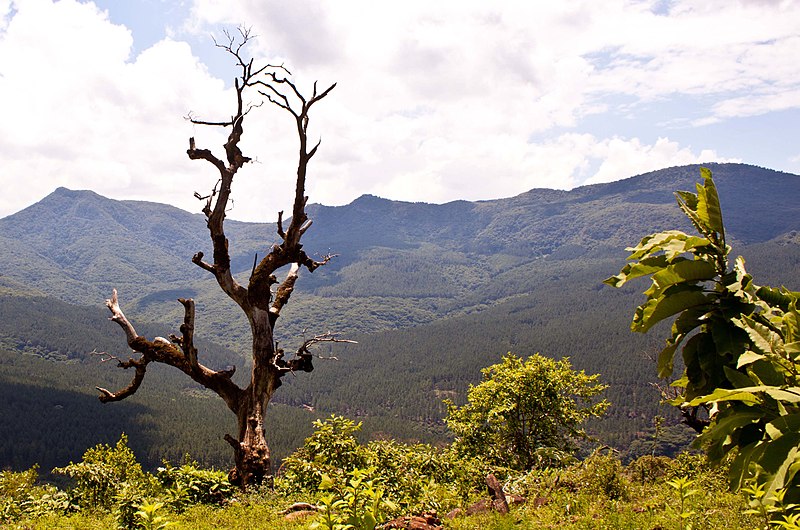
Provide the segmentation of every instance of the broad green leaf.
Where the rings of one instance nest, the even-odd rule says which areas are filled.
[[[682,356],[684,363],[687,380],[685,395],[685,399],[692,399],[699,395],[707,394],[711,389],[707,387],[708,380],[706,376],[706,372],[701,368],[699,357],[699,353],[706,338],[704,333],[699,333],[692,336],[686,343],[682,350]]]
[[[737,363],[737,368],[742,368],[740,367],[746,366],[752,363],[765,358],[765,356],[761,354],[756,353],[752,351],[748,350],[743,354],[739,356]]]
[[[764,361],[759,361],[751,364],[748,369],[748,373],[759,380],[762,385],[777,387],[780,387],[786,383],[785,372],[780,366],[771,361],[766,360]]]
[[[707,303],[708,299],[700,287],[692,285],[676,285],[667,289],[660,297],[648,300],[645,304],[637,308],[631,327],[632,331],[644,333],[660,321],[687,309]]]
[[[791,387],[784,389],[771,386],[765,386],[763,392],[776,400],[789,403],[800,403],[800,388],[796,387]]]
[[[799,293],[793,293],[783,289],[776,289],[771,287],[763,286],[756,291],[758,297],[772,306],[781,308],[784,311],[788,311],[792,301],[796,300]]]
[[[771,496],[776,490],[781,489],[787,485],[787,479],[792,478],[787,476],[790,467],[798,460],[800,448],[800,433],[788,433],[773,441],[765,442],[763,451],[757,461],[758,466],[763,470],[765,477],[766,497]]]
[[[673,372],[674,362],[674,354],[684,335],[680,335],[675,341],[669,340],[667,341],[667,345],[659,354],[657,364],[658,377],[663,379],[671,376]]]
[[[767,395],[776,400],[792,403],[800,403],[800,388],[796,387],[791,387],[784,389],[773,386],[765,385],[754,386],[732,389],[718,388],[710,394],[698,397],[689,402],[689,406],[695,406],[707,403],[729,401],[739,401],[744,403],[753,404],[763,401],[756,395],[762,393]]]
[[[667,260],[671,262],[675,260],[677,256],[686,253],[691,253],[697,255],[702,254],[701,250],[712,245],[711,241],[704,237],[692,236],[685,239],[673,239],[663,244],[661,248]]]
[[[800,360],[800,341],[792,342],[784,345],[784,349],[791,358],[796,361]]]
[[[674,194],[682,204],[683,203],[689,209],[693,212],[696,212],[698,205],[698,196],[694,193],[687,191],[676,191]]]
[[[718,233],[724,237],[724,227],[719,199],[715,185],[712,178],[711,171],[706,168],[701,168],[701,174],[704,180],[704,186],[697,185],[698,195],[697,210],[697,214],[701,221],[713,231]]]
[[[791,414],[782,416],[773,420],[766,425],[766,431],[772,439],[776,439],[787,433],[795,433],[800,432],[800,413],[793,413]]]
[[[679,335],[685,336],[698,327],[706,323],[706,319],[702,318],[706,315],[708,308],[704,306],[691,308],[684,311],[677,317],[673,323],[672,329],[673,339]]]
[[[619,274],[603,281],[613,287],[620,287],[630,280],[655,273],[665,268],[668,264],[665,256],[661,255],[659,256],[651,256],[638,262],[629,264],[624,267]]]
[[[745,374],[729,367],[725,365],[724,370],[727,379],[733,384],[735,389],[745,388],[754,386],[758,384]]]
[[[661,252],[665,244],[673,240],[685,241],[691,237],[680,231],[667,231],[649,235],[642,239],[638,246],[626,249],[632,252],[627,258],[628,261],[641,259],[653,253]]]
[[[779,335],[766,326],[745,315],[740,319],[732,319],[735,323],[744,329],[758,353],[765,354],[776,353],[776,349],[782,348],[782,341]]]
[[[731,389],[717,388],[710,394],[697,397],[688,402],[688,406],[697,406],[716,402],[733,401],[738,401],[747,404],[756,404],[762,401],[756,394],[759,390],[752,390],[756,388],[762,389],[767,387],[743,387],[745,388]]]
[[[716,271],[714,264],[703,260],[683,260],[674,263],[652,275],[652,280],[662,290],[669,286],[680,283],[692,283],[709,280],[715,277]]]
[[[783,334],[783,338],[785,342],[793,342],[800,339],[800,314],[792,307],[783,317],[783,324],[782,328]]]
[[[697,212],[697,196],[691,192],[679,191],[675,193],[680,208],[689,219],[698,232],[704,235],[709,235],[709,228],[703,224],[703,223]]]
[[[730,486],[732,491],[737,491],[750,475],[750,464],[753,458],[757,458],[763,451],[763,444],[754,442],[744,447],[740,448],[733,461],[730,468],[729,473]]]

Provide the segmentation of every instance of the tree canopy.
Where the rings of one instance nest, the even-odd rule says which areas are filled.
[[[554,360],[536,353],[525,360],[509,352],[501,362],[483,369],[484,381],[469,388],[466,404],[460,407],[448,401],[447,424],[456,436],[455,445],[462,453],[486,457],[490,463],[516,469],[529,469],[541,463],[550,463],[576,450],[576,441],[587,436],[582,424],[591,417],[600,417],[609,405],[608,401],[594,399],[607,387],[598,382],[599,375],[588,375],[583,371],[574,371],[568,359]]]

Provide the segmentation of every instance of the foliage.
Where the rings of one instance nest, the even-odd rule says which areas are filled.
[[[629,463],[627,467],[627,474],[634,480],[638,481],[643,484],[646,483],[652,483],[663,479],[670,469],[672,462],[670,458],[663,456],[644,455]]]
[[[46,513],[55,513],[64,514],[75,510],[79,508],[71,501],[66,493],[51,485],[36,485],[39,469],[35,466],[23,472],[4,471],[0,472],[0,523],[7,522],[23,516],[36,517]]]
[[[703,184],[696,184],[696,193],[676,192],[678,204],[700,235],[691,236],[679,231],[667,231],[645,237],[637,247],[631,248],[630,263],[617,275],[605,281],[616,288],[637,277],[650,276],[653,285],[645,292],[648,300],[637,308],[630,329],[644,333],[660,321],[676,315],[669,338],[658,359],[659,377],[672,375],[675,354],[680,346],[685,367],[683,377],[674,384],[681,392],[671,403],[682,408],[690,421],[698,421],[697,411],[700,406],[710,410],[710,424],[698,439],[714,463],[731,455],[730,479],[732,488],[738,488],[751,477],[764,486],[764,502],[771,502],[776,492],[783,490],[791,503],[800,500],[800,424],[800,313],[796,310],[800,293],[755,286],[740,256],[729,269],[729,253],[717,190],[709,170],[702,167]]]
[[[210,504],[221,505],[234,494],[235,488],[231,485],[226,472],[210,469],[201,469],[196,462],[187,459],[181,466],[177,467],[167,462],[157,470],[156,476],[165,490],[171,507],[180,511],[191,505],[200,504]]]
[[[523,361],[520,357],[509,353],[498,363],[482,370],[485,380],[469,389],[466,405],[459,407],[449,401],[446,423],[456,436],[454,447],[463,455],[484,458],[491,464],[519,470],[560,464],[565,456],[576,449],[575,441],[587,437],[582,425],[589,417],[601,417],[610,403],[593,399],[607,387],[597,382],[599,375],[588,375],[583,371],[573,371],[568,359],[558,361],[536,354]]]
[[[137,521],[135,528],[143,530],[162,530],[172,525],[166,518],[158,513],[165,505],[161,502],[143,502],[136,513]]]
[[[322,496],[319,502],[322,508],[316,521],[311,524],[310,528],[323,528],[327,530],[374,530],[377,524],[384,521],[389,513],[397,512],[397,506],[384,498],[384,490],[379,479],[369,477],[374,476],[375,468],[370,468],[366,470],[354,469],[349,472],[344,480],[333,480],[325,474],[320,485],[320,490],[328,493]]]
[[[665,483],[675,490],[679,499],[679,507],[677,512],[679,519],[679,528],[682,530],[692,530],[691,519],[698,513],[690,508],[689,500],[699,494],[699,490],[693,489],[694,481],[685,477],[678,477]]]
[[[482,483],[486,469],[475,460],[459,457],[449,448],[438,448],[423,444],[405,444],[390,440],[375,440],[363,445],[355,438],[362,425],[340,416],[333,415],[326,420],[313,422],[316,429],[301,448],[284,460],[281,473],[276,483],[278,490],[284,493],[316,496],[321,492],[336,487],[341,493],[347,486],[345,478],[356,472],[360,480],[380,485],[382,498],[404,510],[419,511],[428,509],[447,510],[464,503]]]
[[[762,515],[748,512],[747,500],[742,496],[731,494],[719,479],[720,469],[705,466],[696,454],[665,460],[666,474],[658,480],[641,482],[629,480],[620,474],[620,463],[613,452],[602,451],[581,462],[562,468],[532,470],[506,481],[505,488],[509,493],[523,494],[529,498],[525,504],[512,506],[512,517],[494,514],[462,515],[447,520],[447,527],[455,529],[520,529],[539,530],[558,528],[565,530],[594,529],[638,530],[644,528],[678,528],[680,513],[696,512],[688,521],[698,528],[709,530],[755,528],[764,521]],[[254,490],[237,494],[237,501],[223,505],[193,504],[180,513],[167,513],[168,504],[163,490],[150,497],[137,499],[129,521],[123,524],[110,513],[84,508],[75,512],[56,511],[20,514],[5,522],[9,527],[32,529],[71,528],[106,530],[116,526],[127,529],[153,527],[168,523],[170,528],[200,530],[222,528],[234,530],[298,530],[308,527],[312,520],[308,516],[288,519],[279,512],[297,500],[297,495],[286,496],[266,489]],[[326,525],[323,515],[310,516],[323,528],[353,523],[369,529],[371,512],[376,521],[387,518],[395,510],[389,503],[389,490],[378,469],[367,468],[330,476],[321,484],[326,490],[313,493],[318,504],[328,504],[331,524]],[[682,508],[679,491],[665,481],[682,478],[693,482],[688,489],[698,490],[701,494],[686,497]],[[625,495],[614,495],[604,488],[603,482],[617,476],[625,488]],[[784,515],[774,522],[774,527],[791,528],[791,515]],[[125,483],[114,488],[115,497],[122,497],[130,491]],[[408,514],[419,511],[407,506],[399,506],[396,513]],[[376,511],[375,499],[382,499]],[[358,517],[346,522],[355,513]],[[366,452],[367,444],[359,449]],[[363,507],[352,511],[351,506]],[[440,515],[449,509],[440,509]]]
[[[580,491],[586,494],[604,497],[611,500],[615,500],[627,498],[629,487],[629,480],[621,463],[611,451],[596,450],[589,457],[566,468],[558,476],[561,484],[575,491]]]
[[[355,435],[361,428],[361,424],[340,416],[332,415],[326,420],[316,420],[312,423],[316,430],[305,440],[304,445],[284,460],[282,466],[282,473],[279,487],[294,492],[318,490],[324,475],[341,475],[358,467],[364,467],[366,462]]]
[[[71,463],[66,467],[53,469],[54,473],[69,475],[74,481],[71,493],[78,504],[85,507],[108,509],[114,505],[115,493],[120,486],[127,485],[136,490],[147,490],[152,488],[152,482],[142,469],[135,456],[127,444],[127,437],[123,434],[114,447],[103,444],[87,449],[80,463]]]

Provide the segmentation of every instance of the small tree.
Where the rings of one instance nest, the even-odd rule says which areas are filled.
[[[482,369],[484,381],[469,388],[466,405],[459,407],[447,400],[448,412],[446,423],[456,437],[454,445],[462,454],[484,457],[489,463],[516,469],[529,469],[541,463],[553,463],[559,460],[559,454],[571,454],[576,448],[576,440],[588,438],[582,425],[589,417],[601,417],[609,405],[607,400],[596,402],[596,397],[607,387],[597,382],[599,375],[588,375],[583,371],[574,371],[568,359],[555,360],[536,354],[525,360],[509,352],[500,363]]]
[[[191,261],[213,275],[222,291],[240,307],[249,321],[252,337],[252,367],[248,385],[242,388],[232,380],[233,370],[214,370],[200,363],[194,341],[195,306],[193,299],[179,299],[185,310],[184,322],[180,327],[181,335],[149,340],[137,333],[120,308],[116,290],[106,304],[112,314],[111,319],[125,330],[128,346],[141,356],[118,362],[118,367],[134,370],[135,374],[128,387],[115,392],[98,387],[101,402],[119,401],[135,393],[143,381],[149,362],[163,363],[177,368],[198,383],[218,394],[237,418],[238,432],[236,437],[226,434],[225,439],[234,449],[235,468],[231,473],[231,482],[240,485],[259,483],[270,474],[270,451],[266,442],[264,418],[269,401],[286,373],[313,370],[311,346],[319,342],[339,341],[329,333],[303,341],[291,359],[284,359],[284,350],[277,347],[273,329],[293,291],[300,266],[312,272],[330,259],[327,255],[317,262],[306,253],[300,240],[312,224],[306,213],[305,187],[308,165],[320,144],[311,147],[308,142],[309,112],[314,105],[329,94],[336,84],[318,92],[315,82],[310,97],[306,97],[289,78],[290,73],[282,66],[266,65],[258,68],[241,54],[251,37],[248,30],[240,29],[238,38],[226,33],[227,42],[217,45],[234,58],[241,72],[234,82],[236,104],[232,118],[221,121],[205,121],[189,117],[193,124],[223,127],[230,130],[224,149],[225,157],[220,159],[209,150],[196,147],[194,138],[190,139],[187,154],[190,159],[207,161],[218,172],[219,180],[208,195],[194,194],[202,201],[213,248],[213,263],[205,262],[203,252],[196,252]],[[250,111],[262,104],[246,104],[245,95],[254,91],[263,99],[288,112],[295,123],[299,141],[299,151],[293,209],[288,228],[284,228],[282,211],[278,213],[277,228],[280,244],[265,242],[264,247],[271,249],[255,265],[245,287],[233,277],[229,246],[224,227],[234,176],[250,160],[238,147],[244,131],[243,124]],[[287,265],[290,269],[273,293],[273,286],[279,283],[274,273]]]
[[[635,332],[646,332],[659,322],[675,316],[670,335],[658,359],[658,376],[666,379],[673,374],[674,357],[680,347],[685,368],[682,377],[673,383],[679,394],[669,402],[681,408],[687,423],[701,433],[698,441],[706,450],[712,462],[719,462],[729,455],[733,457],[730,469],[731,486],[735,489],[748,479],[756,479],[768,502],[800,501],[800,381],[800,313],[797,309],[800,293],[757,286],[745,269],[744,259],[739,257],[729,266],[729,253],[718,195],[709,169],[700,168],[704,183],[696,185],[696,192],[676,191],[679,206],[691,221],[699,235],[689,235],[679,231],[667,231],[646,236],[636,247],[630,248],[629,265],[604,282],[617,288],[634,278],[650,276],[652,286],[644,293],[648,299],[636,309],[631,327]]]

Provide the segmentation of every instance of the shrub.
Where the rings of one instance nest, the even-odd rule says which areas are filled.
[[[51,485],[35,485],[38,478],[38,467],[34,466],[28,470],[21,472],[4,471],[0,473],[0,522],[9,522],[24,516],[31,517],[39,517],[46,514],[63,514],[78,509],[66,493]]]
[[[221,505],[234,494],[235,488],[231,485],[225,472],[216,470],[200,469],[196,462],[188,461],[179,467],[175,467],[168,463],[158,469],[156,475],[162,486],[166,490],[165,495],[173,509],[180,511],[191,505],[198,504],[206,504]]]
[[[661,456],[644,455],[633,461],[626,468],[627,475],[632,479],[644,484],[660,481],[670,473],[673,466],[673,460],[667,457]]]
[[[54,468],[54,473],[70,476],[75,481],[71,491],[72,498],[82,507],[109,509],[115,505],[116,493],[119,489],[127,486],[130,490],[150,492],[154,485],[151,478],[142,469],[131,450],[127,445],[127,436],[123,434],[114,447],[104,444],[100,444],[87,450],[80,463],[72,463],[62,468]]]
[[[602,495],[611,500],[626,499],[629,494],[629,482],[625,475],[623,466],[617,457],[610,451],[597,450],[583,461],[568,468],[560,475],[560,483],[570,486],[573,491],[578,491],[590,495]]]
[[[574,371],[567,358],[557,361],[538,354],[532,355],[525,360],[509,352],[500,362],[482,370],[485,380],[469,389],[466,404],[459,408],[450,401],[444,401],[448,407],[446,422],[456,438],[453,445],[462,455],[486,460],[489,464],[517,470],[526,470],[536,466],[552,466],[577,449],[576,441],[588,438],[582,424],[588,419],[602,416],[609,405],[605,400],[600,401],[596,398],[607,387],[598,382],[599,375],[588,375],[583,371]]]
[[[372,441],[365,445],[359,444],[355,437],[361,425],[342,417],[332,416],[327,420],[314,422],[316,430],[295,453],[284,460],[281,473],[276,483],[279,491],[289,494],[305,494],[314,497],[322,490],[323,480],[328,487],[331,480],[341,489],[345,484],[336,482],[356,471],[368,474],[366,479],[380,484],[385,498],[406,510],[419,511],[426,509],[444,510],[465,503],[476,487],[481,487],[486,470],[477,460],[460,457],[449,448],[437,448],[424,444],[405,444],[394,441]]]

